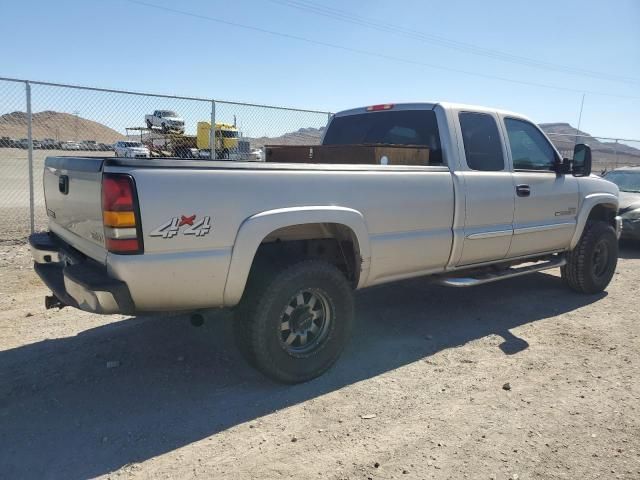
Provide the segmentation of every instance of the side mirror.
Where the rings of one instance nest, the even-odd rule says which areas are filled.
[[[561,175],[571,173],[571,169],[570,162],[569,160],[565,158],[561,160],[558,158],[556,158],[553,165],[551,169],[557,173],[559,175]]]
[[[576,144],[574,148],[573,159],[573,163],[572,172],[574,176],[588,176],[591,174],[592,164],[592,154],[591,150],[589,146],[585,144]]]

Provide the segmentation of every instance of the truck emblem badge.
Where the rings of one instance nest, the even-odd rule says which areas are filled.
[[[148,234],[152,237],[161,237],[164,239],[169,239],[174,237],[181,233],[184,235],[194,235],[200,237],[208,234],[211,229],[210,217],[206,216],[196,221],[196,214],[189,216],[182,215],[179,217],[173,217]],[[187,228],[181,230],[181,226],[187,226]]]
[[[195,214],[188,217],[183,215],[181,215],[181,218],[178,226],[188,225],[193,226],[193,223],[196,217],[196,215]]]

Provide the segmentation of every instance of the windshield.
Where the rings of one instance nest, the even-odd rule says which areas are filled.
[[[218,138],[222,136],[224,138],[238,138],[239,134],[240,133],[236,130],[216,130],[216,135]]]
[[[336,117],[331,121],[323,141],[323,145],[346,145],[369,144],[427,146],[430,150],[429,164],[442,164],[442,158],[438,128],[435,112],[431,110],[394,110],[380,112],[366,113]]]
[[[630,171],[613,171],[605,175],[605,179],[614,183],[619,187],[620,191],[629,192],[640,193],[640,171],[636,172]]]

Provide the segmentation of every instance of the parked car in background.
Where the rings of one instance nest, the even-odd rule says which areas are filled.
[[[98,150],[101,151],[111,151],[114,149],[113,145],[104,143],[99,143],[98,146]]]
[[[16,142],[8,136],[4,136],[0,138],[0,148],[15,148],[16,146]]]
[[[114,147],[116,157],[131,158],[150,158],[150,153],[149,149],[140,142],[132,141],[118,141]]]
[[[185,125],[184,119],[177,114],[176,112],[167,110],[156,110],[153,114],[145,116],[146,124],[149,129],[158,128],[165,132],[184,133]]]
[[[262,161],[264,160],[263,153],[262,149],[260,149],[256,148],[258,149],[253,149],[251,152],[251,161]]]
[[[96,141],[94,140],[84,140],[80,143],[82,151],[83,150],[90,151],[98,151],[98,145]]]
[[[626,167],[609,171],[603,178],[616,184],[620,190],[619,199],[619,214],[623,224],[621,237],[627,239],[640,240],[640,167]]]
[[[77,151],[81,150],[81,147],[79,143],[74,141],[63,141],[65,142],[61,142],[60,147],[61,150],[73,151]]]
[[[50,138],[46,138],[42,140],[41,144],[43,149],[55,149],[59,148],[59,143],[54,139]]]
[[[29,146],[29,142],[27,138],[20,138],[16,143],[17,148],[27,149]]]

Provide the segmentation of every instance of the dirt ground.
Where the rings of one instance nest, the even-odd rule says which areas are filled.
[[[246,366],[232,344],[229,312],[212,312],[202,328],[191,327],[186,316],[102,317],[69,309],[44,311],[43,298],[47,291],[31,271],[28,250],[22,246],[3,245],[0,254],[0,477],[9,479],[156,478],[275,479],[415,479],[593,479],[640,479],[640,247],[624,247],[617,273],[606,294],[582,296],[565,290],[557,274],[538,274],[467,290],[445,289],[419,279],[362,291],[357,294],[357,323],[350,346],[331,372],[314,381],[294,387],[274,384]]]

